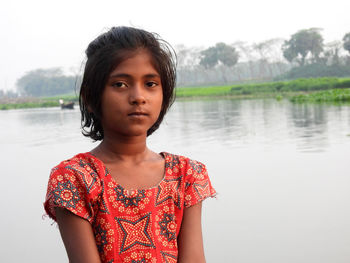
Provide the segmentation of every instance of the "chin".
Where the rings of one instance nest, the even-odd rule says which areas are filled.
[[[148,130],[141,129],[137,130],[139,129],[131,129],[133,130],[124,131],[123,134],[125,136],[143,136],[143,135],[147,136],[147,132]]]

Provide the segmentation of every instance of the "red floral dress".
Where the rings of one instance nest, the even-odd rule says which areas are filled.
[[[91,223],[100,257],[103,262],[151,263],[160,262],[177,262],[177,237],[179,233],[183,215],[184,208],[189,207],[207,198],[215,195],[215,191],[210,182],[205,165],[185,157],[162,152],[161,154],[165,159],[165,175],[161,182],[153,188],[141,190],[126,190],[112,178],[102,161],[89,153],[79,154],[68,160],[64,161],[52,169],[48,185],[46,200],[44,206],[47,213],[50,217],[56,220],[54,207],[62,207],[87,220]]]

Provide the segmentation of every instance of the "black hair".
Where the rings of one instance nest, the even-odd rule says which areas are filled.
[[[130,56],[134,52],[140,49],[144,49],[149,52],[153,61],[155,68],[160,75],[163,94],[163,100],[160,114],[157,120],[147,132],[147,136],[151,134],[158,129],[163,119],[165,114],[172,104],[175,98],[174,91],[176,80],[176,65],[175,61],[176,55],[172,47],[165,41],[160,38],[157,34],[148,32],[144,30],[131,27],[126,27],[113,27],[107,32],[102,34],[90,43],[85,51],[87,59],[80,89],[79,101],[81,114],[81,125],[83,135],[91,138],[96,141],[104,138],[103,128],[101,122],[101,98],[110,73],[122,62]]]

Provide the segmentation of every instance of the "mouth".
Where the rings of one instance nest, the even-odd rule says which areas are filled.
[[[136,111],[138,112],[133,112],[128,114],[128,116],[141,116],[139,117],[144,116],[148,116],[148,114],[144,112],[142,112]]]

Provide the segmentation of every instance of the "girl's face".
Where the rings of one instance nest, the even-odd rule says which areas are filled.
[[[132,54],[132,56],[121,63],[111,72],[107,81],[102,97],[102,103],[101,107],[102,115],[102,124],[104,132],[104,136],[112,135],[135,136],[146,135],[148,130],[157,120],[161,110],[163,98],[161,79],[159,74],[152,64],[152,59],[149,53],[145,50],[139,50]]]

